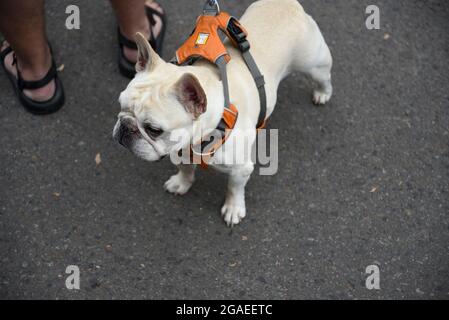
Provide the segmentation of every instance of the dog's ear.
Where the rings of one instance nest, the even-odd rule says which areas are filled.
[[[185,108],[187,112],[191,113],[195,119],[196,119],[207,110],[207,98],[205,93],[200,83],[196,77],[193,74],[187,73],[181,77],[175,85],[175,92],[178,99]]]
[[[138,32],[135,37],[135,41],[138,48],[138,57],[136,65],[136,72],[147,71],[152,71],[158,63],[159,63],[163,60],[159,56],[153,49],[146,38],[144,37],[142,33]]]

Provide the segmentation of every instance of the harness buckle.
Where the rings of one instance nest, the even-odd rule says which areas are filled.
[[[219,14],[220,12],[220,7],[218,3],[218,0],[207,0],[205,5],[203,9],[203,14],[206,15],[215,16]]]
[[[250,44],[248,40],[247,42],[247,35],[245,31],[240,27],[235,18],[232,17],[229,21],[227,29],[228,32],[233,41],[236,43],[242,53],[247,52],[250,48]]]

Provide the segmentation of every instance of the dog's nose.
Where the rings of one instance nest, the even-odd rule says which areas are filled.
[[[125,147],[129,146],[129,145],[132,140],[133,136],[139,134],[139,131],[137,127],[131,120],[125,119],[120,121],[120,124],[119,129],[117,135],[117,139],[120,144]]]
[[[122,125],[120,125],[117,137],[119,139],[117,139],[119,143],[120,144],[125,147],[126,147],[125,142],[126,138],[125,140],[127,134],[125,133],[127,132],[126,127],[125,127]]]

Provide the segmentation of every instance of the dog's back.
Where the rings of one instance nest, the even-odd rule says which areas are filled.
[[[332,65],[332,57],[318,26],[312,18],[307,14],[297,0],[260,0],[252,4],[241,18],[240,22],[248,30],[248,39],[251,45],[251,52],[265,78],[266,83],[268,116],[273,112],[277,98],[277,90],[280,82],[289,74],[295,70],[309,75],[319,84],[319,89],[314,91],[314,101],[321,104],[328,101],[332,93],[332,89],[330,85],[330,69]],[[233,59],[229,65],[229,70],[231,81],[237,83],[246,83],[253,81],[249,73],[242,74],[241,70],[246,68],[239,52],[228,43],[228,47]],[[231,82],[231,94],[238,99],[239,93],[235,92]],[[250,102],[252,106],[258,102]],[[250,106],[252,112],[254,107]],[[253,118],[258,116],[253,114]]]
[[[272,74],[282,78],[291,70],[286,70],[286,67],[295,55],[297,44],[303,42],[304,38],[310,33],[310,20],[297,0],[262,0],[254,3],[250,6],[240,20],[247,30],[249,34],[248,38],[251,44],[252,53],[265,74]]]

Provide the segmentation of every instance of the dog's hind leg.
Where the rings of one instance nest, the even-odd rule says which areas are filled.
[[[331,79],[331,71],[333,62],[331,53],[326,43],[316,22],[309,16],[307,16],[309,24],[309,31],[308,35],[300,40],[297,47],[297,55],[294,61],[294,69],[303,73],[311,77],[314,82],[315,87],[313,93],[313,102],[318,105],[322,105],[329,101],[332,95],[333,91]]]
[[[329,101],[332,95],[333,89],[331,81],[331,65],[325,65],[321,66],[315,67],[310,70],[309,74],[314,81],[316,86],[313,92],[313,103],[317,105],[322,105]]]

